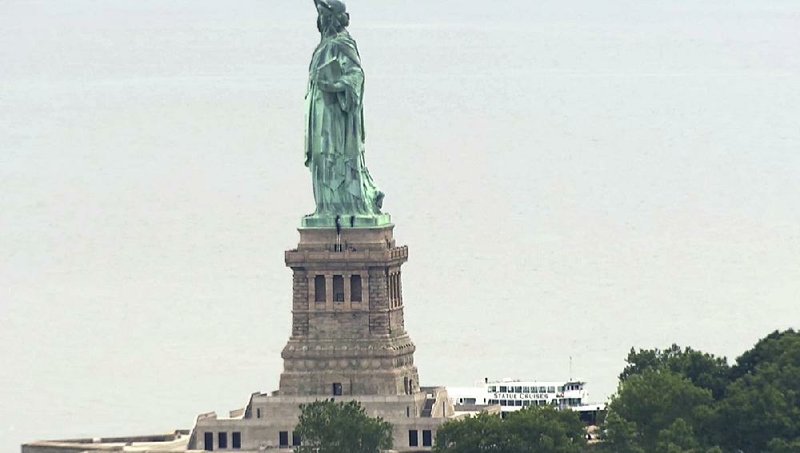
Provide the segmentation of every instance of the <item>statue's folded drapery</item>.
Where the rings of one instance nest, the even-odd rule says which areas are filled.
[[[363,107],[364,77],[356,43],[344,29],[335,35],[324,37],[313,54],[309,70],[309,82],[306,97],[307,115],[305,153],[305,163],[312,173],[313,189],[316,206],[315,216],[342,216],[379,214],[383,195],[376,187],[364,162],[364,140]]]

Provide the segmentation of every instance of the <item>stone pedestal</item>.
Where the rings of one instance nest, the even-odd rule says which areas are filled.
[[[301,228],[299,247],[285,252],[285,263],[293,272],[292,321],[291,337],[282,352],[284,367],[278,390],[270,393],[254,393],[244,409],[231,412],[231,418],[221,419],[214,413],[199,415],[189,443],[190,448],[220,449],[219,436],[237,436],[241,452],[274,451],[288,452],[302,440],[294,435],[301,405],[320,400],[359,401],[368,415],[383,418],[392,424],[395,450],[402,452],[430,451],[435,432],[455,412],[444,387],[419,387],[418,373],[413,358],[415,348],[404,328],[401,267],[408,259],[408,247],[395,245],[392,224],[367,228]]]
[[[408,247],[396,245],[392,235],[393,225],[373,228],[301,228],[298,248],[285,252],[286,265],[293,270],[292,335],[282,353],[284,368],[280,381],[279,395],[327,396],[348,395],[411,395],[419,390],[418,373],[413,361],[414,346],[404,328],[401,276],[401,267],[408,259]]]

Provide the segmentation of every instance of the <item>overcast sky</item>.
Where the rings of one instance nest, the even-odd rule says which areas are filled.
[[[416,359],[423,385],[467,385],[484,377],[565,380],[571,373],[586,380],[595,401],[611,395],[629,347],[665,347],[674,342],[733,358],[774,329],[800,326],[800,4],[796,1],[454,1],[410,2],[353,0],[348,3],[366,74],[367,164],[395,221],[397,242],[410,246],[410,260],[403,271],[407,329],[418,347]],[[283,251],[296,244],[300,216],[313,210],[310,178],[302,164],[304,94],[308,61],[318,38],[311,1],[21,1],[1,0],[0,9],[0,389],[0,450],[13,451],[20,442],[40,438],[150,433],[191,427],[197,413],[242,407],[251,392],[275,390],[282,365],[279,354],[290,333],[291,274],[283,265]]]

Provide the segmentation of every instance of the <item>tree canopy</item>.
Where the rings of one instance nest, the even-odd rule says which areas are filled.
[[[476,453],[480,452],[515,453],[578,453],[583,451],[586,445],[584,424],[580,421],[577,413],[570,411],[560,411],[544,406],[533,406],[510,414],[505,418],[484,413],[475,416],[448,422],[441,426],[437,432],[433,453]]]
[[[800,333],[788,330],[770,334],[740,356],[731,368],[723,358],[674,345],[664,350],[631,350],[627,359],[627,365],[621,374],[618,392],[611,400],[603,427],[604,437],[603,450],[622,453],[657,452],[671,453],[732,452],[766,452],[773,453],[800,452]]]
[[[787,450],[793,443],[796,448],[800,443],[800,332],[788,330],[783,332],[774,332],[760,341],[750,350],[741,355],[732,369],[733,382],[728,388],[726,398],[721,401],[717,409],[717,424],[720,429],[726,428],[726,437],[719,442],[724,446],[750,451],[796,451],[800,449]]]
[[[301,414],[295,432],[300,435],[302,446],[294,448],[296,453],[340,453],[344,452],[361,453],[376,453],[392,447],[392,428],[390,424],[379,417],[375,418],[369,417],[362,406],[357,401],[341,402],[336,402],[332,400],[326,400],[301,405]]]
[[[710,390],[715,399],[721,398],[730,380],[730,369],[725,358],[721,358],[695,350],[689,347],[682,349],[678,345],[674,344],[665,350],[655,349],[645,350],[641,349],[637,352],[632,347],[626,359],[627,365],[619,377],[622,382],[632,376],[640,374],[647,370],[668,370],[688,379],[696,386]]]

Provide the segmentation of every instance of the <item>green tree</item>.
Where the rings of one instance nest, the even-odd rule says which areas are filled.
[[[660,431],[656,445],[656,453],[671,453],[700,452],[699,447],[699,443],[691,425],[681,418],[677,418],[669,427]]]
[[[586,433],[585,426],[580,420],[578,413],[570,410],[557,410],[551,407],[540,407],[534,406],[508,414],[504,421],[507,432],[520,439],[528,448],[522,451],[549,453],[564,453],[581,452],[586,444]]]
[[[800,453],[800,332],[789,330],[772,332],[739,357],[731,368],[724,359],[698,351],[673,345],[669,349],[631,350],[626,360],[627,365],[620,375],[619,391],[609,405],[609,412],[602,427],[604,442],[602,449],[612,452],[637,453],[642,451],[663,453],[736,452]]]
[[[787,348],[792,349],[800,337],[800,332],[796,332],[792,328],[782,332],[776,330],[757,342],[754,347],[742,354],[736,361],[730,372],[731,380],[736,380],[748,374],[755,373],[757,366],[763,363],[771,363],[776,361],[780,356],[784,354]]]
[[[800,453],[800,438],[796,439],[793,441],[788,441],[781,439],[775,438],[770,441],[767,446],[767,453]]]
[[[656,451],[660,433],[664,430],[677,435],[682,425],[674,426],[675,422],[680,419],[694,430],[705,423],[713,400],[710,390],[696,386],[688,379],[673,372],[665,370],[646,369],[640,373],[632,375],[620,383],[619,391],[608,405],[609,415],[604,427],[606,431],[606,447],[612,451],[617,451],[639,447],[649,452]],[[684,429],[680,434],[687,434]]]
[[[436,441],[433,451],[437,453],[471,453],[475,452],[520,453],[581,453],[586,446],[585,429],[576,412],[570,411],[559,411],[550,407],[538,407],[534,406],[507,415],[505,419],[484,413],[473,417],[447,422],[437,432]]]
[[[511,441],[506,436],[503,426],[503,421],[499,416],[486,413],[481,413],[476,416],[446,422],[437,430],[435,444],[432,452],[441,453],[502,452],[507,451],[520,451],[515,449],[509,449]]]
[[[783,332],[773,332],[740,357],[731,372],[737,379],[728,387],[726,396],[719,404],[716,410],[715,431],[720,445],[733,450],[740,449],[746,451],[770,451],[770,447],[778,451],[791,451],[792,445],[800,436],[800,332],[790,330]]]
[[[639,443],[639,430],[635,423],[627,420],[621,417],[615,412],[609,412],[602,426],[603,440],[603,449],[610,452],[619,453],[643,453],[645,452]]]
[[[627,365],[619,377],[622,382],[633,375],[637,375],[647,370],[669,370],[688,379],[696,386],[710,390],[715,399],[723,398],[725,390],[730,381],[730,368],[725,358],[721,358],[687,347],[682,349],[679,345],[674,344],[665,350],[655,349],[641,349],[637,352],[632,347],[626,359]]]
[[[300,405],[301,413],[295,432],[301,437],[302,446],[294,448],[297,453],[340,453],[344,452],[353,453],[375,453],[392,447],[392,428],[390,424],[379,417],[375,418],[367,416],[364,409],[357,401],[343,402],[336,402],[332,400],[326,400]]]

